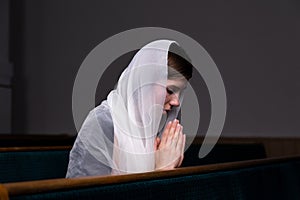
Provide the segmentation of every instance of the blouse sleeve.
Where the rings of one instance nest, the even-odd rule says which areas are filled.
[[[111,175],[111,167],[106,165],[90,153],[87,148],[81,139],[85,137],[85,133],[88,137],[88,131],[86,127],[90,127],[90,123],[94,122],[86,120],[81,129],[79,133],[81,137],[77,137],[74,144],[69,156],[69,163],[66,176],[68,178],[87,176],[106,175]],[[113,144],[114,133],[113,128],[113,124],[112,119],[109,108],[105,100],[101,105],[97,107],[93,110],[96,115],[99,124],[103,130],[92,134],[105,134],[106,138]],[[109,154],[112,154],[113,149],[109,149]],[[92,113],[90,112],[89,116]],[[106,158],[101,158],[104,159]]]

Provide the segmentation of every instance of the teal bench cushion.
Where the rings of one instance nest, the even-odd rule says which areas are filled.
[[[3,183],[22,181],[35,180],[47,179],[56,178],[61,178],[65,177],[67,169],[69,157],[69,150],[53,150],[49,151],[39,151],[5,152],[0,152],[0,182]]]

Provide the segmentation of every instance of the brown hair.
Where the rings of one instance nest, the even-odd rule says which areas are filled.
[[[171,79],[182,78],[183,75],[185,79],[188,80],[192,77],[193,70],[193,66],[191,63],[181,56],[177,54],[170,51],[168,53],[168,79]]]

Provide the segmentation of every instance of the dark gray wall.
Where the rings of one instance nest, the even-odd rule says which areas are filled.
[[[72,102],[71,97],[73,84],[77,70],[85,57],[95,46],[107,38],[122,31],[133,28],[148,26],[164,27],[176,30],[188,35],[198,41],[210,54],[221,72],[226,88],[228,100],[228,110],[223,135],[248,136],[300,136],[299,114],[300,110],[299,52],[300,40],[300,5],[297,0],[281,1],[274,0],[264,1],[255,0],[243,1],[198,1],[188,2],[176,0],[168,1],[113,1],[83,0],[79,1],[69,0],[29,0],[25,1],[15,1],[15,7],[22,10],[14,14],[20,18],[15,18],[20,30],[15,36],[16,40],[21,41],[17,44],[16,59],[13,110],[13,133],[59,133],[64,132],[75,134],[71,108]]]
[[[9,7],[9,0],[2,0],[0,3],[0,133],[11,133],[11,109],[12,93],[11,84],[12,70],[12,66],[9,59],[9,14],[10,16]]]

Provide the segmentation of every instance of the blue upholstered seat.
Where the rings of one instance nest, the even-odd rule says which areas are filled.
[[[35,180],[57,178],[61,178],[65,177],[66,172],[68,164],[69,156],[69,150],[53,150],[49,151],[29,151],[7,152],[0,152],[0,183],[15,182],[20,181]]]

